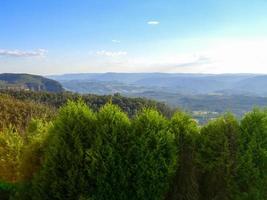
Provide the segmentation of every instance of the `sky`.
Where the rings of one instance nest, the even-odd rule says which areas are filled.
[[[267,0],[261,0],[126,0],[0,0],[0,73],[28,73],[45,75],[52,74],[103,72],[154,72],[177,73],[267,73]]]

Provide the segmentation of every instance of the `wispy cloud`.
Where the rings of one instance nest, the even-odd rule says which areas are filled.
[[[127,52],[125,51],[112,51],[100,50],[102,51],[98,51],[97,50],[96,55],[100,56],[115,57],[126,56],[127,54]]]
[[[170,61],[167,59],[164,60],[160,62],[156,62],[149,65],[152,67],[156,67],[159,71],[174,72],[194,72],[192,71],[198,72],[204,68],[207,68],[211,64],[215,63],[214,62],[213,58],[208,55],[191,55],[187,54],[189,55],[178,55],[178,58],[176,59],[170,59]]]
[[[112,42],[115,43],[121,43],[121,41],[119,40],[113,39]]]
[[[47,50],[43,49],[31,50],[33,51],[20,50],[14,49],[16,50],[0,49],[0,56],[18,57],[44,57],[47,52]]]
[[[152,20],[154,21],[148,21],[147,24],[150,25],[159,25],[161,23],[158,21]]]
[[[180,67],[189,67],[198,66],[206,64],[210,64],[212,61],[213,60],[209,57],[205,56],[199,56],[194,59],[194,60],[181,63],[178,63],[173,66]]]

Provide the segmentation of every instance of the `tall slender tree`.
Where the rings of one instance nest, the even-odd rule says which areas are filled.
[[[126,114],[121,111],[119,107],[111,104],[108,104],[103,107],[100,110],[97,114],[96,132],[102,138],[99,141],[97,152],[98,152],[97,162],[97,166],[94,173],[97,174],[96,179],[96,189],[92,195],[92,199],[100,200],[104,200],[108,199],[113,200],[119,200],[130,199],[129,192],[131,188],[129,188],[130,163],[128,155],[129,155],[129,149],[131,148],[132,142],[130,139],[130,132],[131,124]],[[91,157],[92,153],[89,149],[87,152],[87,159],[92,160]]]
[[[85,162],[86,150],[93,148],[97,136],[95,132],[96,116],[88,108],[84,103],[80,102],[76,103],[72,102],[68,102],[68,104],[60,110],[59,114],[50,132],[49,145],[45,156],[45,160],[42,168],[40,172],[33,181],[33,190],[31,195],[33,200],[51,200],[55,199],[60,200],[73,200],[89,196],[95,185],[94,177],[87,176],[88,173],[84,173],[89,169]]]
[[[168,131],[168,121],[161,115],[156,111],[147,109],[142,112],[134,119],[133,124],[133,128],[135,140],[135,147],[133,150],[133,162],[133,170],[131,179],[129,181],[133,183],[132,187],[135,192],[131,199],[142,200],[144,199],[149,200],[159,200],[163,199],[164,195],[168,189],[170,177],[174,174],[176,163],[175,139],[174,134]]]
[[[199,147],[198,151],[199,155],[199,162],[201,171],[201,175],[199,184],[200,188],[200,199],[206,200],[208,199],[225,200],[229,200],[233,199],[233,196],[236,189],[234,178],[236,173],[237,167],[237,158],[239,134],[240,130],[239,125],[236,119],[230,114],[226,114],[225,116],[210,122],[210,123],[203,127],[201,131],[201,137],[199,141]]]
[[[237,181],[239,187],[240,193],[236,195],[238,199],[247,200],[252,199],[256,200],[260,200],[267,199],[267,110],[261,111],[256,108],[253,112],[249,113],[242,119],[241,124],[241,146],[239,154],[239,163]]]
[[[171,182],[170,189],[167,195],[166,200],[197,200],[199,197],[198,185],[196,161],[196,142],[199,136],[199,129],[195,120],[194,120],[189,116],[181,112],[177,112],[172,118],[169,128],[169,131],[175,135],[175,140],[177,148],[177,165],[175,175]]]

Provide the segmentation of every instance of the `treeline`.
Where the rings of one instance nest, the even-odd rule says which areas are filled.
[[[11,129],[15,129],[21,133],[23,133],[27,127],[31,119],[42,119],[46,121],[52,120],[52,118],[54,118],[56,114],[56,109],[50,106],[48,106],[38,103],[28,101],[24,101],[16,99],[16,98],[5,95],[0,94],[0,131],[2,131],[9,128]]]
[[[6,198],[24,200],[49,200],[54,199],[61,200],[89,200],[93,199],[114,200],[138,199],[165,200],[229,200],[233,199],[242,200],[267,200],[267,110],[255,110],[245,115],[239,123],[232,114],[228,114],[201,127],[186,114],[178,112],[169,120],[154,109],[144,109],[131,119],[115,105],[107,104],[97,112],[93,112],[83,101],[69,103],[61,108],[55,119],[50,122],[43,120],[34,120],[30,122],[24,135],[7,129],[3,130],[0,135],[0,158],[1,199]]]
[[[31,101],[35,103],[42,104],[46,105],[50,107],[58,108],[67,103],[68,100],[76,101],[82,99],[93,111],[97,111],[103,106],[107,103],[113,102],[111,104],[117,105],[125,112],[131,117],[135,116],[138,112],[144,108],[153,108],[157,110],[162,114],[167,117],[173,116],[174,110],[167,106],[163,103],[148,99],[144,98],[130,98],[119,95],[121,94],[107,95],[97,95],[91,94],[81,95],[76,93],[68,92],[57,93],[43,92],[24,91],[12,90],[0,90],[0,94],[14,97],[16,99],[26,101]]]

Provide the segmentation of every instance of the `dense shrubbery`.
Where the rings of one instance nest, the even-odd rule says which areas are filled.
[[[0,196],[1,200],[6,200],[10,199],[10,195],[14,193],[15,189],[15,185],[13,184],[12,184],[5,182],[0,181]]]
[[[24,134],[20,134],[17,129],[7,127],[0,132],[0,199],[7,199],[9,194],[15,200],[54,200],[104,200],[108,199],[115,200],[164,200],[267,200],[267,110],[255,110],[245,116],[239,123],[230,113],[201,127],[188,115],[178,112],[168,119],[153,109],[144,109],[131,119],[118,107],[108,103],[95,113],[82,101],[70,102],[59,110],[56,118],[52,120],[45,118],[31,120],[24,129]]]
[[[174,170],[175,164],[175,153],[174,138],[173,134],[167,131],[167,120],[155,111],[147,110],[142,113],[132,122],[129,119],[118,107],[108,104],[95,114],[84,104],[80,102],[76,104],[70,101],[67,106],[61,109],[59,115],[50,131],[49,145],[45,155],[45,159],[42,168],[32,181],[32,189],[29,195],[34,199],[94,199],[98,200],[111,199],[115,200],[120,199],[162,199],[164,194],[167,190],[170,176]]]
[[[267,110],[262,111],[258,110],[254,110],[254,111],[246,115],[242,121],[240,126],[241,130],[240,145],[239,152],[238,165],[238,169],[236,179],[240,193],[237,194],[236,199],[246,199],[244,200],[254,199],[256,200],[267,199]]]
[[[28,129],[24,133],[26,134],[19,134],[13,127],[4,129],[3,131],[0,131],[0,194],[1,200],[6,198],[3,194],[7,195],[9,192],[13,192],[18,183],[30,182],[33,176],[39,169],[41,165],[44,153],[46,143],[46,139],[48,135],[48,128],[51,124],[40,120],[32,120],[29,124]]]
[[[199,186],[201,197],[200,195],[200,199],[234,199],[233,195],[236,188],[236,184],[234,180],[237,170],[237,157],[239,141],[239,127],[238,123],[234,117],[228,114],[223,117],[211,122],[205,126],[201,130],[201,135],[198,146],[199,161],[200,175],[200,182]]]
[[[169,192],[167,193],[166,198],[168,200],[174,200],[178,199],[193,200],[199,199],[199,188],[197,176],[198,171],[196,159],[197,153],[196,145],[198,144],[198,140],[200,136],[199,132],[199,128],[195,120],[194,120],[187,115],[183,113],[176,113],[171,119],[169,127],[169,131],[174,134],[175,138],[175,146],[177,149],[176,158],[177,156],[177,161],[175,174],[171,180]]]

